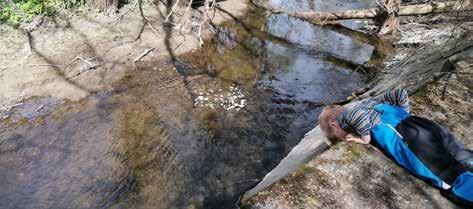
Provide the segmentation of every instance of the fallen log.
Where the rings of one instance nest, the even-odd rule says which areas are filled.
[[[314,23],[318,24],[322,21],[334,20],[349,19],[357,19],[374,18],[383,14],[385,11],[379,8],[364,9],[356,10],[350,10],[339,12],[317,12],[313,11],[301,12],[290,12],[282,10],[278,8],[266,7],[269,10],[274,13],[285,13],[290,16],[298,18]],[[404,5],[400,6],[398,16],[421,15],[433,13],[451,12],[466,11],[473,10],[472,4],[472,0],[461,0],[459,1],[435,2],[424,4],[408,5]]]

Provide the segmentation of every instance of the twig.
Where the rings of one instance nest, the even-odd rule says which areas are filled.
[[[384,9],[382,10],[387,11],[386,5],[383,1],[382,3],[377,0],[375,2],[379,8]]]
[[[173,6],[171,10],[167,16],[166,17],[164,21],[164,22],[168,22],[168,20],[172,14],[173,12],[176,8],[180,0],[177,0]]]
[[[1,72],[11,67],[12,66],[8,66],[1,68],[0,71]]]
[[[38,112],[45,107],[43,106],[45,105],[41,105],[37,108],[36,109],[35,111]]]
[[[182,83],[183,82],[178,82],[182,80],[175,80],[174,82],[168,85],[161,87],[157,88],[160,89],[164,89],[172,87]],[[187,79],[187,82],[189,82],[202,77],[205,75],[198,75]]]
[[[97,65],[93,64],[87,60],[82,57],[79,57],[78,55],[77,59],[79,59],[83,61],[91,67],[95,67]]]
[[[147,23],[151,29],[152,31],[156,36],[157,37],[159,37],[159,33],[157,29],[155,29],[153,25],[148,21],[147,22]]]
[[[235,203],[235,207],[236,209],[240,209],[240,206],[238,204],[240,203],[242,196],[243,195],[240,195]]]
[[[48,66],[60,68],[64,68],[63,67],[62,65],[50,64],[28,64],[24,66]]]
[[[217,6],[216,0],[212,0],[212,7],[211,7],[213,11],[212,17],[211,19],[212,21],[214,17],[215,19],[216,13],[216,4]]]
[[[183,33],[182,31],[184,27],[185,27],[188,22],[191,22],[188,15],[190,9],[193,2],[193,0],[190,0],[188,5],[187,6],[185,10],[184,15],[181,20],[182,20],[179,29],[179,34],[183,37],[183,41],[176,46],[173,50],[177,50],[182,44],[186,42],[187,38],[186,37]]]
[[[133,62],[135,63],[141,61],[141,59],[147,55],[148,54],[155,49],[154,47],[152,48],[146,49],[141,55],[136,58],[135,58]]]
[[[188,5],[185,11],[186,15],[188,13],[190,9],[192,4],[193,4],[193,0],[190,0]]]
[[[27,58],[31,56],[33,52],[33,47],[31,41],[32,43],[31,38],[32,38],[30,32],[25,29],[23,29],[26,36],[27,36],[27,40],[28,46],[29,51],[26,57]]]
[[[359,71],[357,70],[361,70],[365,75],[367,73],[365,69],[364,69],[362,65],[358,65],[354,71],[351,73],[355,73]]]
[[[78,56],[76,57],[67,63],[64,67],[66,67],[73,63],[74,62],[79,59],[81,60],[90,66],[90,68],[93,68],[97,66],[97,64],[92,63],[86,59],[85,59],[82,57]]]
[[[202,36],[202,27],[206,25],[208,23],[209,19],[209,11],[210,7],[209,5],[210,3],[208,2],[212,0],[205,0],[204,5],[204,10],[203,19],[199,25],[198,33],[199,45],[201,48],[204,44],[204,42]]]
[[[198,33],[199,45],[201,48],[204,44],[204,42],[202,36],[202,28],[203,24],[200,24],[198,28]]]
[[[261,181],[261,179],[250,179],[246,180],[238,181],[237,183],[252,182]]]
[[[69,61],[65,66],[66,68],[68,66],[78,59],[78,57],[75,57],[75,58]]]
[[[65,53],[63,52],[59,52],[55,53],[51,55],[46,56],[37,58],[34,58],[26,61],[36,61],[45,59],[56,56],[57,55]]]
[[[463,22],[459,22],[459,23],[453,25],[450,36],[449,37],[444,43],[441,49],[442,50],[443,50],[449,41],[455,36],[455,32],[457,28],[459,28],[462,23]],[[465,1],[466,0],[462,0],[457,12],[456,11],[455,19],[459,19],[459,16],[461,11],[460,11],[463,6],[463,5]],[[454,44],[454,47],[456,47],[457,43],[456,41]]]
[[[13,105],[8,105],[0,107],[0,111],[9,111],[13,108],[24,104],[23,102],[18,102],[20,103],[11,104]]]
[[[464,67],[467,68],[472,67],[473,65],[473,63],[469,64],[468,64]]]

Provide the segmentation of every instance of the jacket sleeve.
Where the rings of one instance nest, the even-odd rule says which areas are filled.
[[[370,135],[370,129],[372,128],[372,124],[370,122],[368,118],[368,116],[364,111],[364,109],[359,108],[355,108],[342,112],[338,118],[338,122],[341,128],[350,133],[360,136]]]
[[[407,112],[409,112],[409,100],[407,91],[403,89],[395,89],[385,93],[381,98],[381,102],[386,103],[397,106],[401,107],[403,109]]]

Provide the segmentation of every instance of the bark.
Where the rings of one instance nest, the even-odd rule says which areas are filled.
[[[357,19],[374,18],[381,15],[385,12],[381,9],[377,8],[354,10],[350,10],[339,12],[316,12],[312,11],[304,12],[288,12],[274,8],[270,8],[270,10],[276,13],[286,13],[291,16],[305,20],[311,22],[319,24],[322,21],[332,20],[349,19]],[[451,12],[472,10],[472,0],[464,0],[462,1],[434,2],[427,4],[408,5],[400,6],[399,10],[398,15],[403,16],[416,15],[420,15],[432,13]]]
[[[381,36],[392,33],[397,32],[399,25],[400,25],[398,16],[394,14],[390,14],[381,27],[378,33],[376,34],[379,36]]]
[[[400,11],[399,10],[401,4],[401,0],[384,0],[382,7],[384,7],[383,9],[389,14],[396,14]]]
[[[384,2],[383,9],[387,12],[388,16],[385,20],[379,31],[377,35],[381,36],[392,33],[397,32],[399,27],[399,21],[398,14],[400,9],[401,1],[399,0],[385,0]]]

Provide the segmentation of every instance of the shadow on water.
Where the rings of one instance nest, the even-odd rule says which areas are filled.
[[[312,25],[280,14],[268,15],[253,7],[242,20],[229,22],[219,26],[217,35],[200,50],[165,61],[144,64],[131,72],[109,92],[103,92],[78,103],[65,102],[57,110],[41,113],[32,118],[30,109],[38,110],[35,105],[26,105],[15,114],[19,115],[15,121],[3,121],[0,128],[0,208],[210,208],[233,208],[240,195],[252,186],[277,164],[315,123],[322,104],[334,102],[344,99],[365,82],[364,77],[349,68],[369,60],[374,49],[374,45],[351,38],[349,33]],[[317,6],[309,1],[298,1],[293,4],[280,5],[301,10]],[[367,4],[349,2],[349,6],[356,7]],[[277,5],[284,1],[269,1]],[[340,64],[344,60],[352,65]]]

